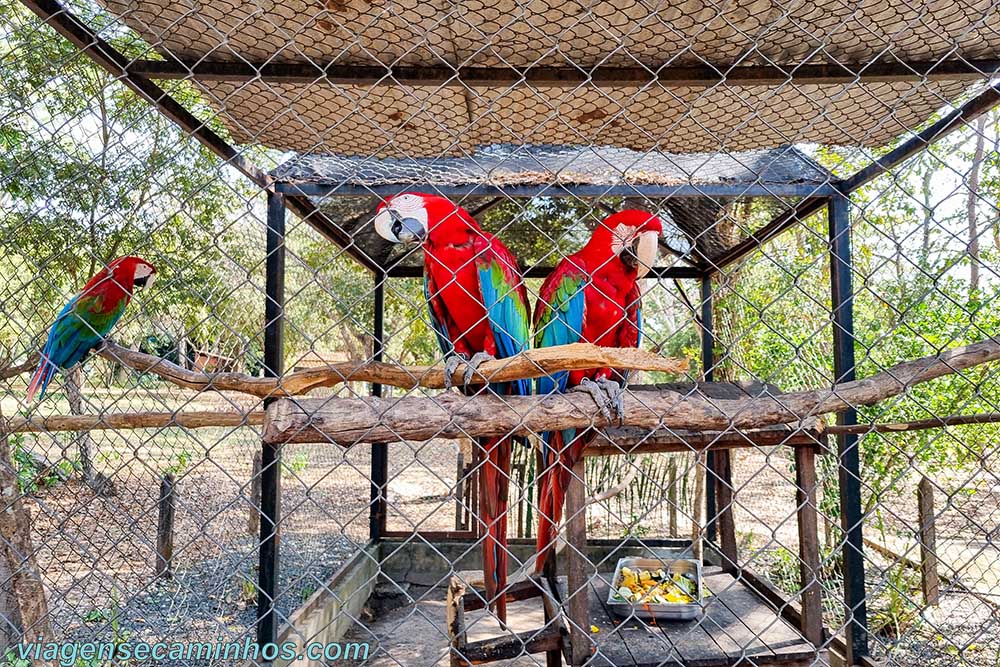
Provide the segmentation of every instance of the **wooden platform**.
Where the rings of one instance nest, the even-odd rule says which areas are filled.
[[[594,647],[587,667],[653,667],[657,666],[724,667],[739,665],[782,665],[789,667],[827,665],[826,658],[793,627],[782,619],[777,612],[751,590],[717,567],[708,565],[705,570],[705,585],[715,594],[707,599],[704,614],[700,619],[686,622],[649,622],[634,618],[623,621],[609,612],[606,602],[608,594],[608,573],[592,579],[589,589],[591,622],[599,631],[590,635]]]

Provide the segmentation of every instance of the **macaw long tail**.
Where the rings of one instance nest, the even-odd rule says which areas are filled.
[[[545,561],[555,540],[562,509],[562,496],[558,497],[557,482],[560,475],[560,452],[563,446],[563,437],[561,432],[555,432],[550,435],[545,457],[542,462],[544,468],[541,472],[538,495],[538,527],[536,539],[536,557],[535,568],[537,573],[542,573]]]
[[[540,491],[539,526],[536,547],[537,554],[536,571],[541,573],[550,550],[555,542],[563,513],[566,494],[574,466],[582,457],[587,444],[592,440],[592,436],[585,433],[574,437],[567,447],[564,443],[564,436],[562,432],[557,432],[552,435],[549,447],[549,456],[553,458],[558,457],[558,464],[548,464],[544,472]]]
[[[484,459],[480,474],[479,495],[480,519],[484,527],[483,559],[484,565],[484,579],[487,601],[501,622],[506,623],[506,594],[508,561],[507,544],[507,514],[511,457],[511,443],[509,438],[480,440],[480,445],[484,451]]]
[[[26,401],[30,403],[38,392],[40,398],[44,396],[46,389],[57,369],[56,365],[50,361],[48,357],[43,355],[42,359],[31,380],[27,388]]]

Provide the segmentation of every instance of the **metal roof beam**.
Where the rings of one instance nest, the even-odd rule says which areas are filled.
[[[570,67],[529,67],[371,66],[305,63],[192,62],[147,60],[136,61],[130,65],[128,71],[154,79],[188,79],[235,82],[253,80],[276,83],[311,83],[319,80],[338,85],[401,85],[415,87],[461,86],[466,87],[507,87],[520,84],[536,86],[576,88],[582,84],[600,86],[645,85],[655,83],[668,87],[713,86],[722,82],[736,86],[773,86],[792,82],[802,84],[846,84],[859,81],[870,82],[982,79],[1000,71],[1000,59],[972,60],[955,58],[928,62],[883,62],[838,64],[670,65],[657,68],[637,67],[599,67],[590,70]]]
[[[706,277],[707,272],[703,269],[691,266],[675,266],[666,267],[656,267],[650,270],[645,278],[665,279],[669,278],[684,279],[700,279]],[[423,276],[423,266],[398,265],[389,269],[386,274],[389,278],[417,278]],[[526,268],[522,273],[524,278],[545,278],[553,271],[554,267],[537,265]]]
[[[835,191],[832,183],[732,183],[629,185],[551,184],[498,186],[483,184],[471,184],[449,185],[429,183],[409,183],[386,185],[362,185],[316,182],[295,182],[279,181],[273,186],[279,192],[317,197],[352,196],[389,196],[403,192],[422,191],[450,197],[479,196],[524,198],[543,197],[568,197],[589,198],[618,196],[660,198],[681,197],[693,198],[787,197],[831,196]]]

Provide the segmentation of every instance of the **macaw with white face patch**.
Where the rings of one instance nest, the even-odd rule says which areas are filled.
[[[601,223],[581,250],[563,259],[542,285],[534,316],[536,348],[582,342],[608,347],[639,347],[642,324],[638,279],[646,275],[655,264],[663,222],[655,215],[639,210],[626,210],[611,215]],[[541,571],[557,532],[572,468],[581,457],[594,432],[570,430],[543,433],[544,469],[541,476],[536,569]],[[594,369],[556,373],[537,381],[538,394],[560,393],[572,390],[584,390],[591,394],[609,422],[615,412],[621,417],[622,387],[613,379],[617,374],[613,368]]]
[[[476,366],[485,359],[510,357],[528,349],[530,338],[529,308],[527,292],[515,257],[499,239],[482,229],[470,214],[444,197],[423,194],[407,193],[389,198],[379,206],[374,221],[376,232],[393,243],[420,244],[424,252],[425,294],[432,324],[442,351],[448,360],[446,368],[447,381],[460,363],[466,363],[465,383],[467,391]],[[511,451],[511,437],[478,439],[484,455],[480,475],[479,511],[484,530],[484,577],[488,602],[502,624],[506,619],[505,594],[508,556],[506,534]],[[490,390],[499,395],[526,395],[532,393],[530,380],[492,384]]]

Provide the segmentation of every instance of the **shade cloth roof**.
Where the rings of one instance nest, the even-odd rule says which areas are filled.
[[[665,66],[708,63],[721,69],[765,63],[791,69],[802,63],[934,62],[943,58],[995,58],[1000,51],[997,5],[989,0],[967,2],[896,0],[781,2],[777,0],[650,2],[631,0],[575,2],[538,0],[528,3],[509,0],[398,0],[380,4],[359,0],[216,1],[211,3],[169,0],[104,0],[108,8],[166,57],[187,63],[210,62],[521,68],[556,66],[581,68],[639,66],[654,72]],[[659,83],[568,87],[519,85],[428,87],[337,85],[321,79],[310,83],[196,81],[236,140],[302,152],[389,156],[459,155],[492,143],[591,144],[685,152],[760,149],[791,143],[880,145],[925,121],[933,112],[962,94],[970,83],[951,80],[873,81],[821,84],[663,86]]]
[[[319,203],[352,239],[355,246],[383,268],[421,265],[420,252],[404,251],[380,238],[371,226],[372,214],[381,197],[356,195],[381,186],[398,186],[431,193],[445,187],[468,189],[481,185],[519,186],[557,183],[568,186],[587,184],[605,188],[646,183],[706,187],[715,184],[731,185],[736,192],[752,186],[798,184],[817,188],[832,181],[830,172],[794,147],[734,154],[691,154],[641,153],[619,148],[497,145],[462,158],[368,159],[318,155],[293,157],[270,173],[281,182],[331,184],[353,195],[319,198]],[[744,238],[750,231],[731,224],[717,224],[733,198],[709,195],[681,197],[637,197],[625,203],[659,212],[668,221],[664,244],[687,255],[692,263],[712,261]],[[540,253],[534,238],[544,233],[555,245],[564,240],[570,249],[590,232],[583,219],[577,228],[554,228],[544,218],[516,223],[504,230],[505,241],[526,262],[552,263],[550,247]],[[469,210],[475,208],[482,198],[460,199]]]
[[[372,187],[413,184],[425,188],[480,185],[519,186],[543,184],[618,186],[622,184],[691,185],[729,184],[740,185],[822,184],[830,182],[832,177],[829,171],[793,147],[740,153],[672,154],[659,151],[642,152],[612,147],[524,146],[506,144],[484,147],[464,157],[375,159],[332,155],[301,155],[288,160],[271,172],[277,180],[301,183],[326,183],[342,186]]]

